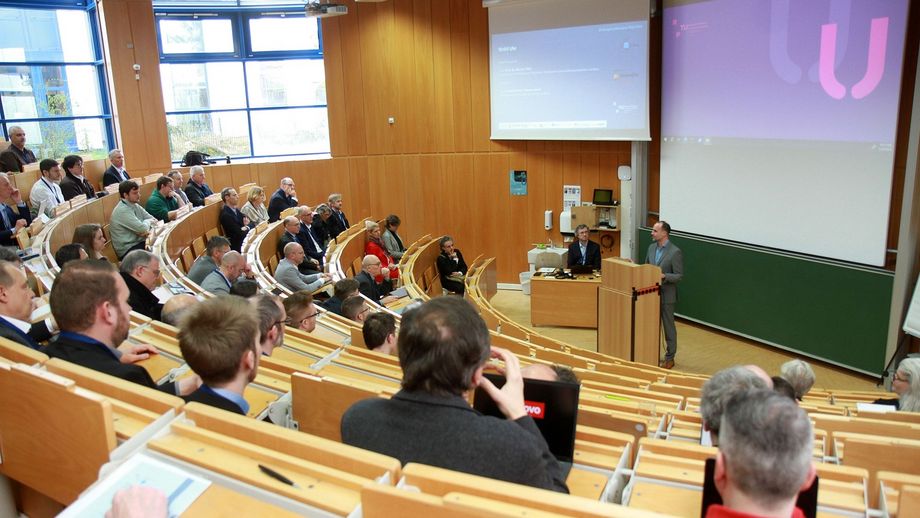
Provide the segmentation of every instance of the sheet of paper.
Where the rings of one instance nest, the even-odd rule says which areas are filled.
[[[883,413],[893,412],[897,410],[896,406],[889,405],[870,403],[865,403],[857,402],[857,410],[860,411]]]

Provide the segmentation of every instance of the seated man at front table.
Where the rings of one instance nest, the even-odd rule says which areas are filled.
[[[341,434],[344,443],[398,458],[403,464],[415,462],[555,491],[567,492],[563,470],[552,454],[533,420],[527,413],[523,396],[523,380],[517,357],[504,349],[490,348],[488,328],[471,304],[457,297],[439,297],[403,314],[398,340],[398,354],[403,373],[402,389],[390,399],[377,398],[360,401],[347,410],[342,419]],[[482,415],[470,407],[467,396],[479,385],[495,400],[507,420]],[[491,356],[504,360],[507,381],[500,390],[482,375]]]
[[[374,351],[394,356],[397,352],[397,339],[395,322],[395,318],[388,313],[378,312],[369,315],[365,318],[362,329],[362,334],[367,348]]]
[[[178,336],[179,345],[184,359],[190,368],[201,377],[202,384],[196,391],[182,398],[187,402],[198,402],[245,416],[249,410],[249,405],[243,396],[246,386],[256,378],[260,354],[258,320],[249,305],[229,296],[220,296],[204,301],[192,307],[181,321]]]
[[[459,249],[454,248],[452,236],[445,236],[440,239],[439,246],[440,244],[441,252],[437,258],[436,265],[439,272],[442,288],[452,293],[462,295],[465,293],[464,277],[468,270],[468,268]]]
[[[126,255],[120,266],[121,275],[129,289],[130,295],[128,302],[132,310],[155,320],[161,320],[163,305],[153,291],[159,283],[160,275],[160,260],[153,254],[145,250],[134,250]]]
[[[295,185],[293,179],[286,177],[281,180],[279,189],[271,196],[267,210],[269,218],[269,222],[279,221],[281,212],[289,208],[297,207],[298,203],[296,196]]]
[[[246,264],[245,260],[238,251],[230,251],[222,256],[220,267],[212,271],[200,284],[201,288],[215,295],[225,294],[229,296],[231,286],[240,276],[245,268]]]
[[[375,280],[381,275],[382,269],[380,259],[373,255],[366,255],[362,261],[362,271],[353,278],[359,283],[359,292],[371,300],[383,306],[398,299],[388,294],[392,291],[392,285],[388,278],[379,283]]]
[[[567,257],[567,267],[571,268],[576,265],[582,265],[591,266],[596,270],[601,270],[601,255],[599,245],[589,239],[589,226],[581,224],[576,227],[575,232],[576,239],[569,246]]]
[[[107,374],[152,388],[156,388],[172,394],[185,395],[195,391],[202,380],[195,376],[157,386],[146,370],[133,363],[146,359],[151,354],[156,354],[156,349],[146,344],[131,344],[126,342],[130,327],[129,291],[123,279],[109,262],[92,259],[69,262],[56,278],[50,294],[51,312],[61,331],[57,339],[47,346],[44,351],[48,356],[62,359]]]
[[[156,188],[151,194],[146,204],[146,208],[147,212],[164,223],[176,219],[178,210],[184,203],[179,195],[176,193],[173,179],[167,176],[161,176],[156,183]]]
[[[230,251],[230,244],[228,240],[221,236],[214,236],[209,239],[207,243],[205,253],[195,260],[187,275],[190,280],[200,286],[203,281],[210,273],[219,268],[222,259],[225,254]]]
[[[331,274],[321,273],[306,275],[302,274],[298,269],[299,265],[305,260],[305,254],[301,245],[295,242],[289,242],[284,249],[284,257],[278,264],[274,273],[274,277],[278,283],[292,291],[298,291],[303,290],[312,292],[321,287],[327,281],[331,278]]]
[[[15,235],[23,228],[29,226],[32,220],[31,213],[22,199],[19,189],[14,187],[6,173],[0,173],[0,245],[19,248]]]
[[[205,183],[205,171],[203,167],[199,165],[195,165],[190,168],[189,172],[190,178],[185,188],[186,195],[192,205],[197,207],[204,206],[206,197],[214,193],[209,186]]]
[[[109,230],[114,250],[121,261],[131,250],[141,250],[145,248],[146,239],[151,229],[158,224],[158,220],[150,214],[139,204],[140,196],[138,184],[132,180],[119,183],[119,193],[121,200],[112,212],[109,224]]]

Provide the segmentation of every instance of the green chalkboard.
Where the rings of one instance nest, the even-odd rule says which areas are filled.
[[[684,277],[679,286],[679,299],[676,310],[679,315],[867,373],[880,374],[883,370],[894,273],[876,269],[845,265],[675,233],[670,238],[682,249],[684,258]],[[639,259],[643,261],[651,241],[649,229],[639,229]]]

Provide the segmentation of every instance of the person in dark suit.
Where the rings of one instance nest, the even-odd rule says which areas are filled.
[[[375,280],[382,274],[383,270],[380,259],[373,255],[367,255],[363,258],[362,265],[362,271],[353,278],[359,283],[359,292],[370,300],[382,305],[397,300],[397,297],[389,296],[392,286],[388,278],[379,283]]]
[[[112,184],[117,184],[131,179],[124,166],[125,162],[125,157],[121,150],[117,149],[112,149],[108,155],[111,164],[106,170],[103,175],[103,187],[106,187]]]
[[[586,265],[591,266],[596,270],[601,270],[601,255],[599,245],[589,239],[589,226],[581,224],[576,227],[575,232],[576,239],[570,244],[567,257],[567,267],[571,268],[575,265]]]
[[[440,239],[439,245],[442,250],[436,260],[436,265],[439,272],[442,287],[446,290],[452,293],[462,295],[465,291],[465,287],[463,279],[468,269],[461,252],[453,246],[453,239],[449,236],[445,236]]]
[[[32,151],[25,147],[26,139],[26,133],[20,126],[9,126],[10,146],[0,154],[0,169],[4,172],[22,172],[24,169],[24,165],[36,162],[37,158]]]
[[[231,249],[239,252],[246,235],[250,231],[249,220],[238,208],[239,200],[239,196],[235,189],[231,188],[226,188],[221,191],[221,195],[224,205],[219,216],[219,221],[224,231],[224,234],[231,243]]]
[[[332,211],[327,204],[319,204],[314,210],[318,218],[314,218],[314,222],[311,228],[316,239],[325,249],[328,244],[335,236],[331,236],[331,231],[329,227],[331,225],[330,220],[332,215]]]
[[[65,174],[59,185],[65,200],[66,201],[80,195],[86,195],[87,199],[92,199],[96,196],[94,186],[84,177],[83,160],[80,156],[74,155],[69,155],[64,158],[61,165],[65,172]]]
[[[399,459],[401,463],[420,463],[554,491],[567,492],[564,472],[549,449],[534,421],[527,413],[523,396],[523,380],[518,359],[512,352],[490,346],[489,332],[484,322],[470,303],[457,297],[439,297],[403,314],[397,344],[398,355],[403,374],[402,389],[390,399],[374,398],[357,402],[346,411],[341,422],[341,436],[344,443],[373,451]],[[482,388],[498,405],[506,419],[483,415],[471,408],[466,397],[476,387]],[[500,390],[482,375],[490,357],[504,359],[506,382]]]
[[[134,311],[156,320],[161,320],[161,316],[163,305],[153,291],[157,286],[160,276],[160,261],[154,254],[145,250],[135,250],[130,252],[125,256],[120,265],[120,273],[130,292],[128,303]]]
[[[323,263],[326,250],[321,241],[317,239],[313,231],[314,214],[312,209],[307,206],[301,206],[297,208],[296,215],[300,221],[300,229],[298,235],[298,239],[303,247],[307,257],[311,259],[316,263],[317,267],[321,269]]]
[[[11,275],[18,283],[19,274],[25,277],[22,261],[15,248],[4,246],[0,246],[0,264],[4,263],[8,263],[14,267],[16,272]],[[54,326],[51,322],[39,321],[31,325],[27,333],[33,341],[38,343],[45,342],[52,337]],[[28,297],[32,298],[31,288],[28,293]],[[30,312],[31,310],[31,299],[30,300]]]
[[[206,197],[214,193],[209,186],[205,183],[205,172],[203,166],[197,165],[191,167],[189,171],[190,178],[185,188],[185,193],[189,201],[194,206],[204,206]]]
[[[300,244],[306,253],[307,247],[303,240],[301,233],[301,223],[299,218],[295,216],[289,216],[284,219],[283,224],[285,231],[279,239],[277,247],[278,253],[284,257],[285,255],[284,250],[287,245],[292,242]],[[302,261],[298,267],[298,271],[304,275],[313,275],[321,272],[321,268],[318,261],[308,256]]]
[[[32,309],[33,294],[29,286],[25,272],[14,263],[7,261],[0,261],[0,336],[34,349],[39,349],[39,343],[30,335],[33,325],[29,322]]]
[[[287,177],[281,180],[280,188],[271,196],[267,210],[269,217],[268,222],[274,222],[279,220],[281,212],[289,208],[295,207],[299,204],[296,195],[295,186],[294,182],[291,178]]]
[[[677,349],[676,326],[674,316],[675,306],[678,299],[677,284],[681,281],[683,274],[683,262],[682,251],[673,243],[669,239],[671,228],[667,222],[662,220],[654,225],[651,232],[653,242],[649,247],[646,259],[646,264],[653,264],[661,268],[662,273],[660,287],[660,316],[665,335],[667,346],[666,356],[661,366],[668,369],[673,368]]]
[[[183,358],[192,370],[201,377],[202,384],[196,391],[184,397],[186,402],[198,402],[243,415],[248,413],[250,407],[243,396],[246,386],[256,378],[260,354],[259,322],[250,305],[230,296],[218,296],[201,302],[190,308],[180,324],[178,339]]]
[[[6,173],[0,173],[0,245],[20,248],[15,236],[21,229],[31,224],[32,218],[31,213],[22,198],[20,191],[14,187]]]
[[[332,193],[328,199],[328,205],[332,213],[330,217],[326,222],[326,229],[333,240],[342,232],[348,229],[350,224],[342,209],[343,203],[342,195],[338,193]]]
[[[158,386],[145,369],[135,363],[157,353],[151,345],[126,343],[130,324],[129,289],[112,264],[94,259],[71,261],[56,278],[50,294],[50,303],[53,316],[61,330],[58,338],[47,346],[44,351],[48,356],[57,358],[148,387],[179,395],[186,395],[196,390],[201,381],[198,375]]]

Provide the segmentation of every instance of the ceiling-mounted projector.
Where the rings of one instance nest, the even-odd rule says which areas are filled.
[[[321,3],[317,1],[306,4],[305,8],[306,16],[311,17],[322,18],[343,15],[348,13],[347,6],[339,4],[327,3]]]

